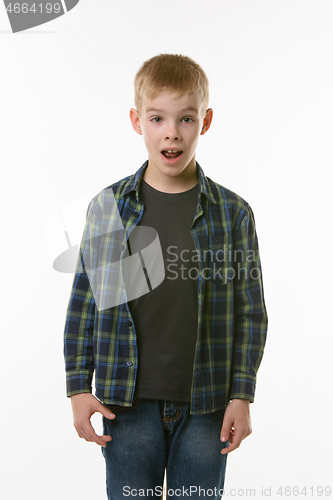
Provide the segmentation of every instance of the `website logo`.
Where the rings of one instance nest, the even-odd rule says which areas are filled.
[[[126,231],[112,190],[106,190],[103,195],[103,199],[93,198],[87,209],[87,196],[62,206],[48,216],[45,227],[48,246],[53,268],[56,272],[65,273],[74,273],[80,279],[84,280],[88,278],[90,287],[96,306],[99,311],[116,306],[147,294],[161,284],[165,277],[165,270],[162,250],[157,231],[153,228],[145,226],[133,227],[131,231]],[[84,228],[79,223],[84,220],[84,212],[86,212],[86,220]],[[97,212],[100,219],[95,216]]]
[[[42,0],[34,1],[30,0],[22,1],[12,1],[4,0],[4,3],[10,23],[13,33],[19,32],[25,30],[44,24],[65,14],[74,8],[79,2],[79,0],[58,0],[48,1]]]

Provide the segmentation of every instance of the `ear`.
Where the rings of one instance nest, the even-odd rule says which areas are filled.
[[[203,121],[203,124],[202,129],[200,133],[200,135],[204,135],[208,130],[210,127],[212,120],[213,115],[213,111],[212,108],[208,108],[206,111]]]
[[[140,121],[137,110],[131,107],[129,115],[133,128],[139,135],[143,135],[142,132],[140,125]]]

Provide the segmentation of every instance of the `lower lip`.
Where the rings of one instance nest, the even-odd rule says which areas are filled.
[[[165,157],[162,152],[161,155],[162,157],[164,162],[169,165],[174,165],[178,163],[181,159],[183,155],[183,151],[178,157],[170,159]]]

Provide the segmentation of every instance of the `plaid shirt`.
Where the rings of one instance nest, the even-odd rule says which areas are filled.
[[[190,230],[197,250],[201,257],[199,264],[201,269],[198,280],[198,322],[196,348],[193,369],[190,410],[192,414],[205,414],[224,408],[231,399],[238,398],[254,401],[256,376],[263,354],[267,331],[267,321],[257,237],[252,209],[241,197],[206,177],[200,165],[196,162],[199,181],[198,201],[193,223]],[[136,173],[121,180],[101,191],[89,204],[85,229],[67,311],[64,336],[64,351],[68,397],[77,393],[92,392],[92,379],[95,371],[95,396],[105,404],[132,406],[138,365],[138,356],[135,326],[126,300],[121,271],[112,286],[119,297],[112,307],[97,307],[96,300],[99,290],[92,292],[92,281],[97,277],[90,270],[97,266],[96,251],[102,264],[109,259],[111,249],[116,253],[115,232],[116,217],[108,205],[110,193],[119,214],[118,229],[123,231],[125,243],[134,228],[142,218],[144,207],[139,197],[140,182],[148,164],[147,160]],[[120,247],[118,258],[122,261],[127,244]]]

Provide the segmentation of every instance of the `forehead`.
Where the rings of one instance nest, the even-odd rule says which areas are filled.
[[[201,102],[199,96],[195,93],[185,94],[180,96],[176,96],[170,92],[166,91],[163,91],[153,98],[149,100],[143,99],[143,108],[146,113],[157,111],[159,112],[164,111],[189,111],[199,113],[200,109]]]

